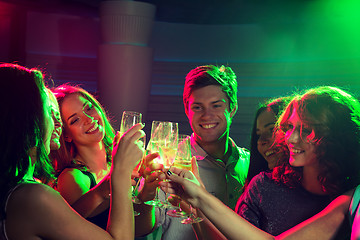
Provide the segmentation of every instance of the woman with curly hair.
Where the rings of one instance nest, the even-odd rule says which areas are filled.
[[[360,109],[358,101],[342,90],[331,87],[320,87],[308,91],[303,95],[292,100],[278,121],[277,142],[286,145],[289,150],[290,155],[288,159],[280,159],[280,165],[274,168],[273,173],[261,173],[254,178],[246,192],[240,198],[237,207],[236,212],[257,227],[273,235],[277,235],[292,227],[319,212],[332,200],[339,195],[356,186],[359,182],[358,172],[360,168],[358,163],[353,161],[359,157],[359,123]]]
[[[348,191],[355,188],[360,182],[360,114],[360,104],[353,96],[337,88],[325,86],[308,90],[304,94],[294,98],[281,116],[278,122],[276,141],[281,145],[282,141],[288,147],[290,156],[270,173],[261,173],[253,179],[239,201],[237,211],[241,217],[223,207],[218,200],[199,187],[183,178],[189,178],[196,182],[192,175],[177,169],[171,170],[183,177],[182,179],[174,174],[168,173],[170,179],[183,185],[183,187],[173,183],[163,183],[163,188],[171,193],[176,192],[200,209],[227,238],[234,239],[271,239],[273,235],[277,235],[291,228],[318,213],[332,200],[341,195],[314,219],[309,222],[318,223],[317,230],[322,228],[318,226],[325,226],[331,230],[325,239],[332,237],[337,232],[337,238],[346,238],[348,233],[339,228],[344,216],[344,209],[348,209],[350,193]],[[313,225],[301,224],[302,229],[311,229]],[[282,237],[292,237],[293,229]],[[321,237],[314,233],[313,239]],[[312,239],[307,235],[307,238],[297,238],[299,239]],[[309,231],[299,231],[308,234]],[[319,221],[315,219],[321,219],[326,221]],[[331,214],[322,218],[327,213]],[[330,215],[337,216],[333,219]],[[225,224],[230,222],[234,224]]]

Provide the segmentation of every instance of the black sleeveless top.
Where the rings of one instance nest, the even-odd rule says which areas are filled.
[[[106,210],[99,214],[95,216],[86,218],[87,220],[104,229],[105,231],[106,229],[108,220],[109,212],[110,209],[108,207]],[[90,181],[90,189],[96,186],[96,181],[92,173],[91,173],[87,171],[80,171],[84,174],[89,177]]]

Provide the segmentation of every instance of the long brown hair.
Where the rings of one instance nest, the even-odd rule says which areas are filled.
[[[295,108],[303,125],[307,126],[313,131],[303,141],[310,141],[317,146],[315,153],[321,167],[318,178],[324,191],[330,195],[338,195],[357,186],[360,182],[360,105],[357,99],[339,88],[327,86],[322,86],[307,91],[302,95],[293,99],[280,118],[278,122],[277,141],[284,141],[284,133],[283,129],[286,125],[289,118]],[[284,161],[282,165],[274,169],[273,174],[273,178],[291,187],[298,185],[301,181],[302,175],[302,168],[297,168],[290,166],[289,161]]]
[[[112,127],[109,119],[104,109],[94,96],[82,88],[78,86],[73,86],[68,84],[64,84],[52,90],[58,101],[60,108],[64,99],[71,94],[79,94],[92,103],[95,108],[99,111],[104,122],[105,135],[103,139],[103,144],[104,142],[107,158],[107,162],[111,164],[111,156],[112,150],[113,144],[112,146],[114,136],[115,136],[113,127]],[[69,167],[84,168],[85,166],[78,163],[74,162],[74,157],[76,156],[77,152],[76,146],[72,142],[68,142],[64,141],[64,134],[61,135],[60,141],[61,145],[60,149],[52,152],[51,155],[57,174],[60,174],[65,168]]]
[[[258,108],[253,122],[250,141],[250,162],[248,174],[245,186],[246,187],[253,177],[263,171],[269,170],[267,161],[263,157],[258,150],[258,141],[259,137],[256,130],[257,128],[257,120],[260,114],[267,110],[272,111],[277,120],[281,114],[284,110],[292,98],[291,95],[287,97],[280,97],[275,99],[271,99],[264,103],[261,103]],[[284,149],[284,158],[288,157],[288,150],[283,144],[278,146]],[[275,135],[275,128],[273,133]],[[274,144],[278,144],[275,141]]]

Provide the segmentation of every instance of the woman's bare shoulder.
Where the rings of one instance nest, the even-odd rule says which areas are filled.
[[[49,186],[46,185],[41,183],[37,183],[33,182],[35,183],[23,183],[16,188],[9,198],[9,207],[13,204],[18,205],[16,204],[21,204],[22,207],[37,205],[41,204],[41,206],[42,206],[50,200],[48,199],[56,199],[61,200],[61,197],[59,193]]]
[[[60,194],[49,186],[39,183],[22,183],[10,194],[6,210],[6,230],[9,236],[21,238],[22,237],[34,235],[36,230],[40,227],[46,227],[46,223],[49,223],[51,218],[55,216],[56,211],[60,208],[64,209],[66,205],[65,201],[61,198]],[[25,229],[19,233],[18,229]]]
[[[70,175],[76,175],[80,174],[84,175],[83,173],[80,169],[76,168],[66,168],[60,173],[59,177]]]
[[[46,185],[38,183],[26,183],[19,186],[10,196],[6,213],[6,232],[10,239],[28,239],[36,236],[42,239],[67,239],[71,237],[73,239],[91,239],[91,236],[99,236],[94,239],[106,239],[107,234],[103,231],[85,220],[70,207],[57,191]],[[74,231],[75,226],[81,226],[81,231]]]
[[[81,183],[85,182],[88,183],[89,181],[89,177],[85,175],[82,171],[76,168],[66,168],[68,169],[64,169],[64,171],[59,175],[58,179],[58,183],[67,182],[72,182]]]

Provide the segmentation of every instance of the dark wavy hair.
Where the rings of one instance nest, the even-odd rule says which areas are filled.
[[[48,98],[44,84],[41,71],[34,69],[29,69],[19,65],[6,63],[0,65],[0,79],[2,92],[0,95],[0,106],[2,115],[0,119],[0,153],[0,194],[2,202],[10,189],[20,182],[28,171],[30,164],[30,158],[29,153],[31,149],[36,148],[36,158],[34,176],[46,183],[53,178],[53,169],[48,158],[43,139],[46,133],[45,111],[50,111],[47,106]]]
[[[303,125],[312,131],[304,141],[310,141],[317,146],[315,153],[321,167],[318,178],[324,191],[330,195],[338,195],[357,186],[360,182],[360,105],[357,99],[348,93],[336,87],[326,86],[321,86],[307,91],[303,94],[293,99],[279,119],[278,124],[277,141],[284,141],[284,128],[294,109],[296,110]],[[301,183],[302,173],[302,168],[290,166],[289,161],[284,161],[280,166],[275,168],[273,172],[273,176],[275,180],[283,183],[290,187],[295,187]],[[306,138],[301,131],[300,136]]]
[[[183,94],[183,100],[186,114],[188,111],[188,102],[189,98],[194,90],[211,85],[215,85],[220,86],[223,92],[225,93],[229,100],[229,106],[232,111],[237,105],[237,84],[236,75],[230,67],[209,65],[204,65],[191,70],[186,76]]]
[[[267,161],[263,157],[258,150],[257,144],[259,137],[256,132],[257,126],[257,120],[260,114],[267,110],[271,110],[275,115],[276,119],[278,119],[291,99],[290,95],[289,97],[283,97],[271,99],[264,103],[260,103],[255,116],[252,127],[250,141],[250,162],[248,174],[246,182],[246,186],[250,182],[252,178],[261,172],[269,170]],[[285,146],[280,146],[283,147]]]
[[[104,122],[105,135],[103,139],[103,144],[104,142],[107,158],[107,162],[111,164],[111,159],[112,147],[113,139],[115,135],[114,130],[106,113],[106,112],[99,102],[96,99],[96,98],[84,89],[78,86],[73,86],[68,84],[64,84],[57,87],[52,90],[58,101],[61,111],[61,106],[64,100],[68,95],[73,94],[79,94],[92,103],[92,104],[99,111]],[[75,162],[74,158],[77,154],[77,149],[73,142],[67,142],[63,139],[65,134],[62,134],[60,138],[61,148],[57,150],[51,152],[51,156],[57,175],[58,175],[66,168],[71,167],[82,169],[87,167]],[[64,133],[66,130],[64,127]]]

